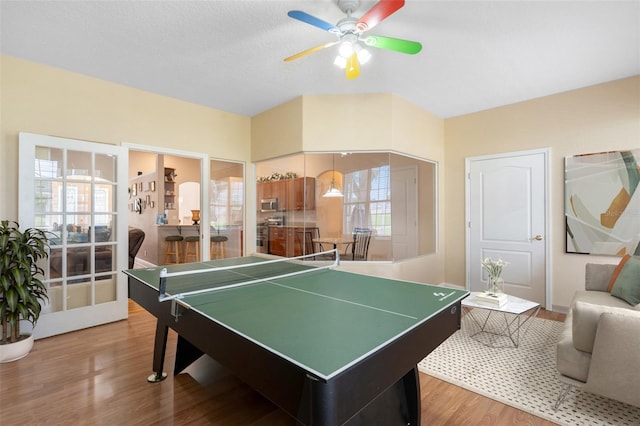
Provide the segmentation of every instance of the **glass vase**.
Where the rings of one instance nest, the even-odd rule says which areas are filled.
[[[503,293],[503,285],[504,283],[502,278],[500,277],[492,277],[490,276],[487,282],[487,288],[486,292],[489,294],[499,294]]]

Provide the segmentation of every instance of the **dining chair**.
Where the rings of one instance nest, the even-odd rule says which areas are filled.
[[[368,251],[372,232],[370,228],[360,228],[356,227],[353,231],[353,242],[351,246],[352,252],[352,261],[361,260],[366,261],[368,256]]]
[[[314,254],[323,251],[323,246],[315,241],[320,238],[320,233],[318,227],[309,227],[311,228],[296,229],[296,240],[300,248],[300,252],[304,255]],[[321,256],[315,256],[310,259],[314,260],[325,259],[329,258],[325,255]]]

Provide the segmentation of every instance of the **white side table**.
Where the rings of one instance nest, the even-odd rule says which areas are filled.
[[[514,347],[519,347],[520,337],[524,335],[533,321],[529,321],[536,316],[540,309],[540,304],[513,296],[508,295],[508,302],[501,307],[478,303],[475,296],[480,292],[471,292],[469,296],[462,300],[463,312],[468,315],[475,327],[471,332],[470,336],[476,340],[488,346],[499,347],[499,343],[504,340],[512,343]]]

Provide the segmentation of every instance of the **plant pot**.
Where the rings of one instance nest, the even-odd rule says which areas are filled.
[[[0,363],[4,363],[14,361],[20,359],[24,357],[29,353],[32,348],[34,344],[34,339],[32,335],[27,335],[29,336],[19,341],[14,343],[0,344]]]

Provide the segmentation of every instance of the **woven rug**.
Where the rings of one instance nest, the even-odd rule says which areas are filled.
[[[632,406],[584,392],[573,390],[558,410],[554,412],[553,407],[563,385],[558,378],[555,366],[555,346],[564,324],[554,321],[534,318],[526,334],[521,338],[519,348],[507,347],[492,348],[481,343],[469,336],[469,331],[474,329],[474,325],[466,314],[462,321],[462,328],[419,363],[418,368],[422,372],[490,398],[561,425],[640,425],[640,409]]]

